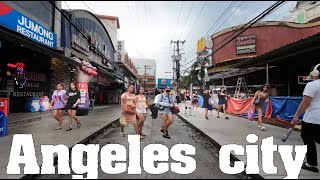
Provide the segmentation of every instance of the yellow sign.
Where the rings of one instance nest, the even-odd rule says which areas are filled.
[[[203,36],[199,41],[198,39],[197,48],[197,52],[201,52],[205,50],[206,50],[205,43],[205,39]]]

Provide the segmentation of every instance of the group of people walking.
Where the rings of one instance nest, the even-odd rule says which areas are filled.
[[[203,100],[203,106],[202,106],[205,110],[205,119],[209,120],[208,115],[208,111],[210,111],[212,116],[212,110],[215,109],[217,110],[217,118],[220,118],[220,112],[223,112],[225,119],[229,119],[230,118],[226,115],[228,114],[226,110],[227,103],[227,99],[231,96],[226,93],[226,90],[223,86],[217,94],[213,93],[214,92],[210,90],[206,90],[204,91]],[[256,110],[258,114],[258,128],[264,131],[266,128],[262,126],[263,122],[263,114],[265,110],[265,102],[268,102],[269,98],[268,99],[269,94],[268,92],[269,90],[268,85],[263,85],[261,89],[257,91],[256,92],[253,99],[251,103],[251,108],[254,112]],[[186,101],[191,101],[190,96],[188,91],[186,91],[185,96]],[[193,101],[197,101],[198,104],[198,98],[193,98],[192,102]],[[214,100],[217,99],[218,103],[217,102],[216,106]],[[193,108],[197,106],[193,105]],[[196,102],[191,103],[193,104]]]
[[[72,81],[69,85],[69,89],[68,91],[64,90],[63,84],[59,82],[56,86],[56,90],[54,91],[52,95],[52,99],[50,105],[50,109],[53,110],[53,117],[57,120],[58,124],[58,126],[54,130],[58,130],[62,129],[63,119],[64,113],[67,109],[69,117],[68,126],[69,127],[65,130],[68,131],[72,130],[72,120],[76,121],[78,129],[79,127],[80,129],[81,124],[76,115],[76,112],[78,108],[78,106],[80,102],[80,92],[77,88],[77,84],[73,82]]]
[[[171,91],[170,87],[168,87],[163,91],[155,97],[155,102],[150,106],[148,100],[144,94],[144,88],[142,87],[139,88],[139,95],[133,95],[134,90],[134,86],[130,85],[127,92],[123,93],[121,97],[121,117],[120,119],[121,135],[125,137],[124,127],[131,123],[135,129],[135,133],[140,136],[141,139],[143,139],[147,136],[142,131],[144,123],[146,119],[147,110],[150,109],[152,113],[152,117],[156,120],[158,112],[162,120],[162,127],[160,131],[163,133],[163,137],[170,139],[168,129],[173,123],[174,117],[173,119],[173,114],[171,109],[176,106],[170,93]]]

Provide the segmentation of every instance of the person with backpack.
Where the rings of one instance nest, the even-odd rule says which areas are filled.
[[[165,92],[161,94],[159,98],[157,103],[159,107],[159,113],[162,119],[162,129],[160,130],[163,134],[163,137],[169,139],[170,139],[170,137],[168,131],[169,127],[173,124],[173,112],[172,114],[170,107],[171,109],[174,105],[173,99],[170,95],[171,90],[169,86],[167,88],[166,86]]]

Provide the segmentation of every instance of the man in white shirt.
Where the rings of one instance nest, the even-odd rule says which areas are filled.
[[[312,82],[307,83],[303,93],[303,99],[299,106],[299,107],[292,120],[292,124],[296,125],[301,123],[298,121],[299,115],[305,112],[302,122],[301,136],[304,142],[304,145],[307,145],[307,162],[304,162],[302,166],[303,169],[311,171],[317,173],[319,172],[317,165],[317,151],[315,142],[320,143],[320,78],[319,80],[320,74],[320,63],[314,67],[314,68],[310,75],[313,80]]]

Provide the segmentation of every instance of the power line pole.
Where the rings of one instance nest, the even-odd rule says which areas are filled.
[[[147,82],[146,77],[146,68],[147,66],[145,64],[144,69],[145,67],[144,80],[144,90],[146,90],[146,80]]]
[[[175,41],[171,40],[170,44],[174,43],[174,53],[172,57],[173,61],[173,73],[176,72],[176,76],[177,90],[179,86],[180,74],[180,60],[183,58],[181,58],[182,53],[180,53],[180,49],[179,46],[181,42],[182,46],[186,41],[187,40],[181,41],[179,40]],[[176,54],[175,52],[177,52],[177,56]],[[174,76],[173,79],[174,80],[175,80]]]

